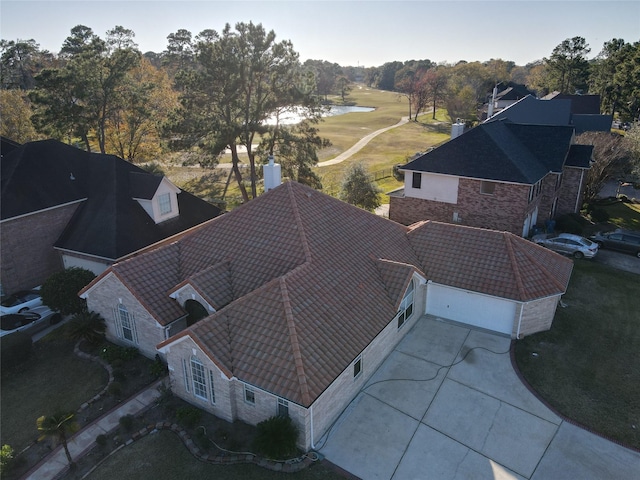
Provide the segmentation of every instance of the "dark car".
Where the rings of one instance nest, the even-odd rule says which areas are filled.
[[[598,233],[590,237],[590,239],[599,244],[600,247],[607,249],[616,250],[621,252],[628,253],[640,258],[640,232],[620,230],[615,230],[617,231],[605,233]]]
[[[51,325],[59,323],[62,319],[61,313],[52,310],[46,306],[39,306],[22,313],[13,313],[0,316],[0,337],[14,333],[18,331],[22,331],[31,335]]]

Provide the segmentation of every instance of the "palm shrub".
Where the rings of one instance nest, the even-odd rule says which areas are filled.
[[[54,441],[62,444],[70,466],[75,465],[69,451],[67,442],[69,437],[79,429],[79,425],[75,418],[75,414],[67,412],[58,412],[50,416],[42,416],[37,419],[36,424],[38,430],[41,434],[39,440],[51,437]]]
[[[298,429],[289,416],[274,416],[257,424],[256,437],[254,443],[254,447],[258,453],[262,454],[271,459],[281,459],[297,455],[297,447]]]
[[[69,338],[74,341],[79,341],[84,340],[91,344],[96,345],[100,343],[104,338],[106,330],[106,324],[104,319],[98,313],[94,312],[82,311],[74,316],[68,323],[66,329],[66,333]]]

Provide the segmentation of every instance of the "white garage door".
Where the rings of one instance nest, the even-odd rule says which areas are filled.
[[[506,334],[511,336],[517,305],[513,302],[440,285],[429,284],[427,290],[426,313],[436,316]]]

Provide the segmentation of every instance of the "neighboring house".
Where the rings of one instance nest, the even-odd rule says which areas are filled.
[[[479,113],[479,118],[483,120],[510,106],[528,95],[534,95],[534,93],[528,90],[525,85],[518,84],[511,82],[496,85],[489,99],[488,103],[484,105]]]
[[[99,274],[113,263],[143,248],[176,235],[220,215],[220,209],[178,188],[165,178],[149,174],[140,168],[115,156],[89,153],[55,140],[46,140],[27,143],[3,154],[1,162],[0,246],[1,264],[0,276],[4,293],[39,285],[51,274],[61,269],[75,266],[85,268]]]
[[[491,116],[485,122],[508,120],[514,123],[526,124],[571,126],[575,128],[576,134],[587,132],[610,132],[613,119],[611,115],[600,115],[599,110],[599,95],[588,96],[572,95],[558,95],[553,97],[546,96],[542,99],[538,99],[532,96],[526,96]]]
[[[173,393],[223,419],[255,424],[277,414],[289,415],[300,429],[299,445],[311,449],[411,327],[426,313],[497,331],[514,338],[550,328],[559,298],[565,292],[572,270],[572,261],[509,233],[431,222],[405,227],[291,181],[165,245],[113,265],[79,293],[92,309],[107,319],[107,338],[121,344],[135,346],[150,358],[158,352],[167,360]]]
[[[578,212],[581,206],[587,170],[590,166],[593,146],[574,145],[574,128],[569,126],[524,125],[502,120],[484,123],[456,138],[408,163],[399,169],[404,172],[404,188],[390,193],[389,219],[408,225],[423,220],[432,220],[506,231],[527,237],[532,227],[560,215]]]

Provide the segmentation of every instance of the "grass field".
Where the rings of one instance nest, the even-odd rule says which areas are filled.
[[[627,445],[640,449],[640,356],[640,281],[637,275],[621,271],[590,261],[576,262],[569,289],[563,297],[566,307],[558,309],[551,330],[532,335],[516,343],[515,351],[518,367],[530,385],[560,413],[592,429]]]
[[[339,164],[326,167],[316,167],[316,171],[322,180],[324,192],[336,196],[339,190],[344,170],[350,163],[361,162],[369,172],[380,178],[376,182],[384,193],[402,186],[390,174],[392,167],[397,164],[405,163],[409,157],[418,152],[447,140],[450,134],[444,111],[438,111],[434,121],[431,112],[420,116],[417,123],[413,121],[377,136],[365,147],[346,161]],[[349,96],[348,100],[360,106],[374,107],[375,111],[363,113],[351,113],[325,118],[318,126],[320,136],[329,140],[332,145],[318,152],[319,162],[334,158],[352,146],[363,137],[377,130],[394,125],[409,114],[407,99],[396,93],[372,89],[362,86],[356,86]],[[167,164],[163,166],[166,175],[177,185],[203,198],[212,199],[219,197],[227,177],[228,171],[222,168],[208,171],[195,167],[185,167]],[[227,197],[232,198],[239,196],[239,189],[232,178]],[[379,197],[383,203],[388,203],[388,197],[383,194]],[[221,159],[221,164],[231,162],[229,157]]]

